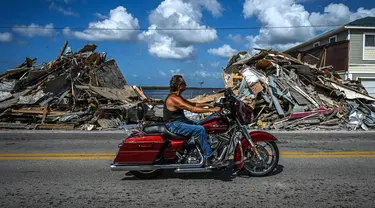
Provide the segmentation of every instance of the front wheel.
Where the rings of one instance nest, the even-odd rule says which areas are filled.
[[[272,172],[276,167],[278,163],[279,159],[279,150],[275,142],[264,142],[260,141],[255,144],[257,149],[259,153],[262,157],[262,160],[259,159],[251,149],[245,150],[244,155],[245,153],[245,163],[243,168],[252,176],[258,177],[265,176]]]
[[[162,169],[157,169],[159,170],[142,171],[130,171],[132,174],[138,178],[143,179],[152,179],[156,178],[161,175],[163,171]]]

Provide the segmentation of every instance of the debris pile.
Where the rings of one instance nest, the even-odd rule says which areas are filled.
[[[135,105],[139,99],[149,101],[138,87],[128,85],[114,59],[106,60],[106,53],[95,52],[97,45],[89,44],[74,54],[65,42],[56,60],[46,63],[36,65],[37,59],[26,58],[24,63],[0,75],[0,128],[11,128],[16,129],[20,128],[33,129],[80,129],[91,130],[97,127],[105,129],[110,128],[117,128],[122,125],[137,122]]]
[[[246,52],[241,52],[231,57],[227,65],[224,69],[223,78],[225,86],[237,89],[236,93],[240,94],[240,99],[253,108],[253,123],[249,125],[252,128],[286,130],[350,130],[375,128],[375,98],[368,95],[366,90],[359,81],[344,80],[329,66],[320,68],[303,62],[286,54],[270,50],[257,49],[261,51],[257,55],[253,56]],[[219,93],[218,94],[204,97],[195,98],[193,101],[198,102],[213,102],[223,95]],[[244,78],[247,82],[242,82]]]

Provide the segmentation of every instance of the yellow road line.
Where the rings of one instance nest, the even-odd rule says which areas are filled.
[[[0,157],[0,161],[11,160],[112,160],[115,158],[113,157]]]
[[[10,154],[0,154],[0,161],[11,160],[114,160],[116,153],[42,153],[44,154],[37,153],[33,154],[25,153],[16,154],[12,153]],[[293,159],[321,159],[328,158],[326,159],[333,158],[375,158],[375,152],[356,152],[351,152],[280,152],[280,158]]]
[[[375,155],[280,155],[280,158],[293,159],[318,159],[343,158],[375,158]]]
[[[375,155],[375,152],[362,152],[349,151],[345,152],[280,152],[280,155]]]
[[[12,153],[10,154],[0,154],[0,157],[87,157],[106,156],[114,156],[117,154],[113,153],[45,153],[41,154],[37,153],[22,153],[16,154]]]

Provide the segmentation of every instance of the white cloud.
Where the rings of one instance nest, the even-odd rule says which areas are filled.
[[[202,70],[199,70],[195,71],[196,72],[190,74],[190,76],[198,79],[204,78],[202,79],[216,79],[221,78],[221,73],[215,72],[216,73],[209,72]]]
[[[102,19],[108,19],[109,17],[100,13],[99,14],[98,12],[94,14],[97,18]]]
[[[135,78],[137,78],[139,76],[135,74],[131,75]]]
[[[255,16],[264,26],[271,27],[276,27],[307,26],[311,26],[309,19],[309,14],[301,4],[296,4],[294,0],[246,0],[243,7],[243,12],[246,19]],[[256,47],[267,48],[272,48],[277,51],[287,44],[296,44],[312,37],[315,35],[315,31],[313,27],[293,28],[266,28],[262,27],[259,32],[259,35],[255,36],[247,36],[246,39],[250,41],[250,48]]]
[[[219,67],[220,63],[221,62],[213,62],[209,64],[211,65],[210,66],[214,68],[215,68]]]
[[[175,69],[177,70],[170,70],[171,74],[174,75],[184,75],[182,74],[180,69]]]
[[[210,5],[215,5],[208,9],[213,15],[218,15],[221,7],[217,0],[192,1],[178,0],[165,0],[154,10],[153,10],[149,16],[149,21],[150,25],[148,30],[139,35],[140,39],[148,42],[149,53],[154,56],[164,59],[171,59],[184,60],[193,59],[195,55],[195,51],[194,44],[202,44],[211,42],[217,40],[217,35],[216,30],[204,25],[201,25],[201,20],[203,16],[202,10]],[[174,30],[180,28],[198,28],[202,30]],[[156,30],[159,29],[164,29],[166,28],[170,29],[173,28],[173,30]]]
[[[137,32],[136,30],[140,28],[139,26],[138,19],[134,17],[129,13],[127,12],[126,8],[120,6],[111,10],[109,14],[109,18],[102,21],[90,22],[88,28],[82,32],[75,31],[71,31],[69,27],[66,27],[63,31],[64,35],[68,37],[73,37],[79,39],[93,41],[107,41],[111,40],[120,41],[131,41],[136,39]],[[126,28],[131,30],[118,30]]]
[[[341,25],[346,24],[357,19],[362,18],[369,16],[375,16],[375,8],[368,10],[367,10],[363,8],[362,7],[357,9],[357,12],[351,12],[347,6],[341,3],[339,4],[335,4],[333,3],[324,8],[324,12],[323,14],[315,12],[311,13],[310,20],[313,25]]]
[[[51,23],[44,26],[44,27],[33,23],[28,26],[24,25],[17,25],[13,26],[13,31],[21,35],[28,37],[34,37],[38,36],[45,37],[52,37],[56,35],[57,33],[54,28],[54,25]]]
[[[198,1],[194,0],[189,2],[191,2],[191,3],[204,6],[207,10],[211,12],[214,16],[221,16],[222,14],[223,9],[220,3],[216,0],[200,0]]]
[[[74,16],[78,17],[80,15],[77,13],[72,11],[71,8],[66,9],[62,7],[57,5],[56,3],[52,2],[49,8],[50,10],[57,11],[67,16]],[[67,3],[68,3],[68,1],[64,2]]]
[[[256,48],[262,48],[278,50],[284,50],[290,48],[315,36],[318,31],[333,29],[333,27],[327,28],[316,27],[318,28],[310,27],[313,25],[341,25],[362,17],[375,15],[375,9],[367,10],[363,8],[359,8],[356,12],[351,12],[348,7],[343,4],[331,4],[325,7],[323,14],[314,12],[310,14],[300,2],[313,1],[311,0],[246,0],[243,6],[243,13],[245,18],[255,17],[265,26],[260,29],[258,35],[246,37],[249,49]],[[291,27],[289,28],[268,28],[270,27]],[[290,28],[293,26],[307,26],[305,27],[300,27]]]
[[[254,48],[266,49],[270,49],[278,51],[284,51],[297,45],[301,43],[300,42],[282,43],[278,43],[270,44],[266,42],[260,41],[259,40],[259,36],[247,36],[246,39],[248,42],[248,44],[246,44],[247,48],[251,49],[251,51],[254,55],[255,54],[259,52],[259,50],[255,50]]]
[[[165,72],[161,71],[159,71],[159,74],[163,76],[167,76],[167,74]]]
[[[225,58],[227,58],[235,54],[236,52],[237,54],[237,50],[230,47],[232,46],[225,44],[224,45],[218,48],[212,48],[208,50],[208,52],[209,54]]]
[[[234,35],[230,34],[226,37],[231,40],[235,43],[237,44],[241,44],[243,41],[243,39],[241,35],[239,34]]]
[[[7,32],[3,33],[0,33],[0,42],[8,42],[12,41],[13,38],[11,33]]]

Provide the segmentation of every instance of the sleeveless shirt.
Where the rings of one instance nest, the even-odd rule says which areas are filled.
[[[183,109],[179,109],[175,111],[171,111],[167,109],[166,104],[167,99],[168,99],[171,94],[169,94],[165,100],[164,104],[163,113],[163,118],[164,122],[169,122],[178,121],[187,120],[187,118],[185,116],[184,111]]]

